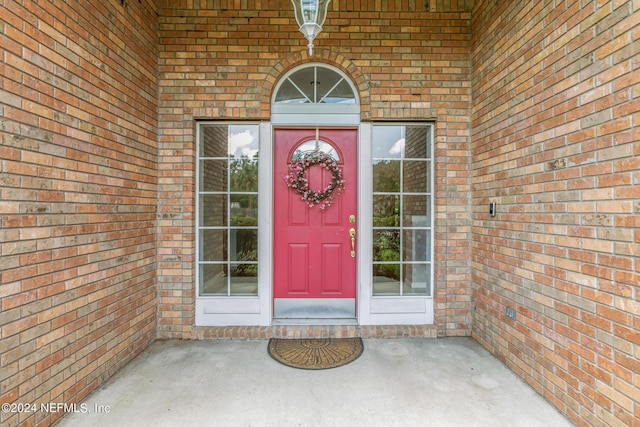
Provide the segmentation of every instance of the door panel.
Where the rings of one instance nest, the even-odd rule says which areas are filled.
[[[290,262],[288,266],[287,285],[286,293],[290,295],[303,296],[307,296],[310,294],[309,283],[309,271],[303,267],[309,264],[309,245],[302,243],[289,244],[289,258]]]
[[[326,243],[322,245],[322,250],[321,267],[322,275],[321,292],[324,297],[330,294],[340,295],[345,291],[342,274],[342,257],[344,253],[343,245],[341,244]]]
[[[274,279],[275,317],[284,317],[278,310],[280,299],[306,299],[297,306],[310,306],[314,317],[335,317],[334,309],[319,308],[315,305],[332,306],[331,300],[335,299],[335,305],[340,307],[340,317],[345,315],[344,307],[353,307],[347,315],[355,318],[356,276],[356,258],[351,256],[351,238],[348,231],[358,225],[348,221],[351,216],[357,219],[357,129],[320,129],[316,136],[316,129],[274,129]],[[332,205],[323,210],[319,206],[309,207],[294,190],[288,188],[283,178],[288,174],[292,157],[297,147],[315,140],[317,135],[319,140],[329,143],[335,149],[346,187]],[[319,190],[327,187],[333,178],[330,172],[317,164],[306,169],[310,189]],[[283,304],[290,309],[297,304],[294,300]]]

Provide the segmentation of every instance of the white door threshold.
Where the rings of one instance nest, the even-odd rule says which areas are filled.
[[[355,298],[274,298],[274,318],[281,319],[313,319],[326,320],[351,318],[355,318]]]

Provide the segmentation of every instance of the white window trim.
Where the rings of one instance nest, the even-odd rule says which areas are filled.
[[[285,125],[300,126],[304,125],[317,126],[358,126],[360,123],[360,102],[356,88],[350,78],[338,69],[322,63],[313,62],[296,67],[285,74],[280,78],[273,92],[273,97],[271,101],[271,122],[275,125]],[[276,104],[275,99],[281,86],[289,76],[303,69],[314,67],[320,67],[329,69],[340,75],[349,85],[355,97],[355,104]],[[313,116],[313,120],[310,120],[310,116]]]
[[[272,237],[271,213],[272,209],[272,160],[271,127],[269,123],[245,122],[230,122],[204,121],[197,123],[196,130],[197,149],[196,154],[196,207],[199,207],[200,179],[200,149],[201,127],[205,125],[253,124],[259,126],[259,148],[258,181],[259,185],[258,200],[259,213],[258,224],[258,296],[229,296],[199,295],[200,274],[199,261],[200,257],[199,226],[200,222],[199,209],[196,209],[195,220],[195,245],[196,249],[195,266],[195,326],[236,326],[269,325],[271,320],[271,306],[269,302],[272,297],[272,261],[271,257]]]
[[[258,223],[258,296],[233,296],[229,297],[199,296],[196,292],[196,326],[228,326],[232,325],[245,326],[268,326],[272,324],[273,274],[273,123],[265,122],[259,124],[259,186],[258,201],[260,212]],[[359,232],[357,238],[358,255],[357,262],[357,320],[360,325],[434,324],[434,296],[372,296],[372,205],[373,199],[372,176],[372,139],[373,123],[361,123],[358,127],[358,224]],[[432,259],[431,278],[432,295],[434,288],[434,234],[432,231],[431,248]],[[431,196],[431,226],[434,231],[434,197]],[[303,124],[309,126],[317,126],[317,121],[310,123],[309,116]],[[199,124],[196,134],[199,139],[200,125],[209,123],[224,124],[219,122],[204,122]],[[196,291],[199,283],[199,269],[196,267]],[[196,237],[196,256],[199,257],[199,243]],[[198,211],[196,211],[196,229],[199,223]],[[431,182],[431,194],[433,195],[434,178]],[[433,147],[432,142],[432,162],[434,162]]]
[[[433,174],[435,170],[434,147],[434,134],[435,128],[432,123],[410,123],[404,122],[396,123],[363,123],[360,127],[360,135],[361,141],[359,153],[359,200],[360,227],[368,232],[360,232],[358,268],[360,278],[358,298],[359,314],[358,318],[361,325],[418,325],[434,323],[434,235],[434,179]],[[372,243],[373,167],[372,143],[373,127],[377,125],[416,125],[422,124],[431,127],[431,170],[432,176],[430,181],[431,221],[432,236],[431,241],[431,260],[430,277],[431,295],[425,296],[372,296],[372,268],[373,262]]]
[[[198,291],[199,283],[199,241],[198,236],[199,212],[196,208],[195,226],[196,230],[195,321],[196,326],[270,326],[273,319],[273,182],[273,127],[356,127],[358,131],[358,225],[357,245],[359,249],[357,261],[357,320],[360,325],[434,324],[434,320],[435,260],[434,248],[435,232],[435,202],[434,183],[435,159],[434,155],[435,137],[435,126],[427,121],[420,124],[431,126],[431,233],[431,261],[430,276],[431,296],[372,296],[372,214],[373,192],[372,138],[374,123],[361,123],[359,101],[356,97],[356,104],[302,104],[289,105],[272,103],[272,113],[271,122],[245,122],[259,125],[259,161],[258,178],[259,182],[258,203],[260,212],[258,220],[258,296],[200,296]],[[210,121],[197,123],[196,136],[199,145],[201,125],[209,124],[236,124],[240,122],[225,122]],[[280,80],[274,92],[274,96],[285,77],[303,67],[314,66],[327,66],[326,64],[310,63],[292,70]],[[199,176],[199,148],[196,154],[196,190],[200,189]],[[357,92],[350,79],[343,75],[354,91],[357,97]],[[378,125],[409,125],[405,123],[381,123]],[[199,206],[199,191],[196,191],[196,206]]]

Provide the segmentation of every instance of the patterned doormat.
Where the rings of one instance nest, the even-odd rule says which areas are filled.
[[[291,367],[310,370],[317,370],[333,368],[345,365],[357,359],[363,353],[363,345],[362,338],[322,339],[270,339],[268,346],[269,355],[278,362]]]

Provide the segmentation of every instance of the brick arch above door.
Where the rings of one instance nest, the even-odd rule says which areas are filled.
[[[290,70],[298,66],[311,62],[315,62],[327,64],[335,67],[347,75],[352,81],[356,87],[360,103],[360,115],[362,121],[370,119],[371,114],[370,91],[369,83],[365,76],[360,70],[360,68],[347,58],[339,54],[326,49],[315,49],[314,54],[310,57],[305,50],[293,53],[274,65],[266,77],[261,91],[260,100],[261,116],[269,116],[271,112],[271,100],[273,92],[279,79]]]

